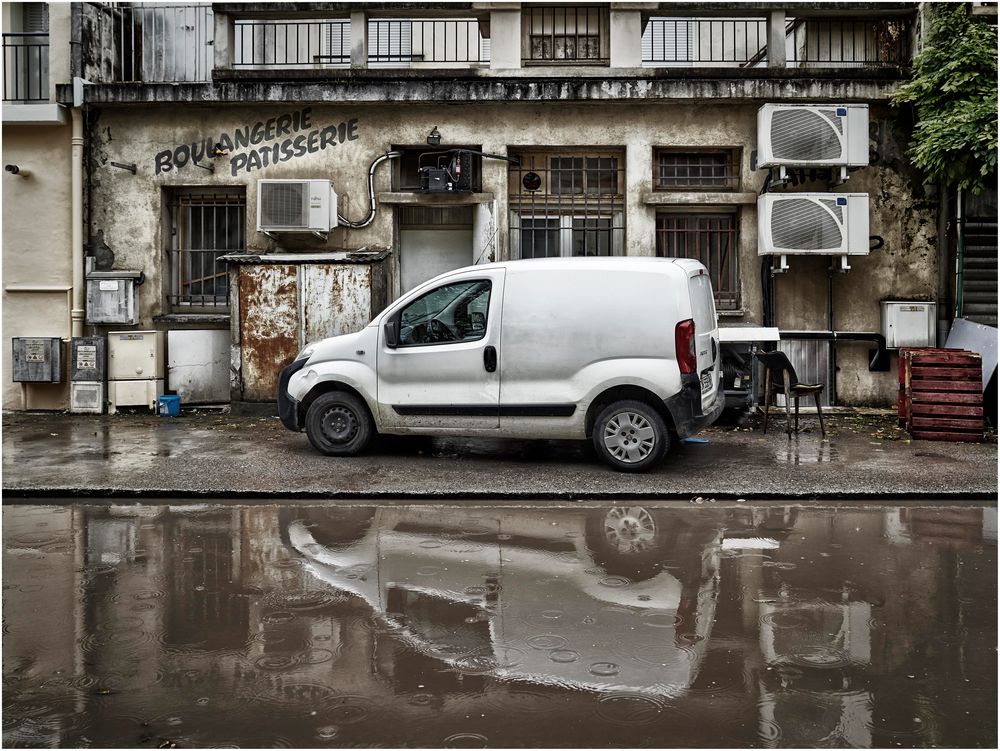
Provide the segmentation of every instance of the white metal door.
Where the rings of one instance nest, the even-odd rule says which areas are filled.
[[[402,304],[388,319],[399,323],[399,345],[394,348],[387,347],[384,326],[380,332],[377,360],[378,398],[381,423],[386,427],[413,427],[491,429],[499,427],[500,330],[504,275],[504,269],[485,269],[479,273],[469,272],[447,279],[426,292]]]

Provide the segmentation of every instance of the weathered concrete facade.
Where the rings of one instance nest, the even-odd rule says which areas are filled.
[[[164,243],[164,195],[174,187],[239,187],[246,192],[248,249],[253,252],[316,251],[373,246],[398,248],[398,230],[390,164],[383,165],[375,175],[375,192],[383,198],[372,224],[363,230],[339,226],[325,242],[305,235],[273,239],[254,231],[258,178],[328,178],[333,181],[344,216],[360,220],[368,210],[367,173],[372,159],[398,146],[419,145],[435,125],[443,133],[442,149],[451,144],[474,144],[487,153],[515,154],[523,147],[558,149],[567,145],[622,149],[625,154],[625,254],[655,255],[655,217],[658,209],[723,202],[739,208],[739,267],[741,312],[724,312],[723,324],[762,322],[760,260],[757,254],[756,197],[766,172],[750,170],[750,152],[756,149],[756,102],[630,102],[530,103],[441,105],[344,103],[340,104],[186,107],[101,107],[90,137],[95,156],[90,233],[100,232],[115,254],[116,267],[144,269],[148,281],[140,290],[140,313],[145,326],[164,313]],[[856,173],[838,191],[871,193],[871,233],[885,238],[885,248],[852,260],[852,271],[833,276],[833,329],[878,331],[880,299],[933,299],[937,277],[934,204],[904,165],[894,112],[883,106],[871,110],[872,142],[884,160]],[[164,170],[168,151],[183,155],[193,145],[295,112],[307,112],[307,133],[351,122],[355,136],[277,164],[246,170],[246,148],[209,161],[216,170],[210,173],[189,163]],[[738,189],[728,193],[654,193],[654,148],[667,146],[734,147],[742,152]],[[777,281],[777,326],[790,329],[827,329],[827,260],[794,257],[791,270]],[[837,361],[844,374],[837,384],[842,403],[891,403],[896,387],[893,374],[867,373],[867,348],[841,346]],[[511,258],[508,164],[495,160],[482,160],[482,192],[496,198],[498,236],[483,260]],[[137,164],[137,175],[105,166],[112,161]],[[398,256],[389,289],[397,289]],[[280,139],[263,140],[259,149],[273,147]],[[464,201],[458,195],[441,197],[439,201]]]

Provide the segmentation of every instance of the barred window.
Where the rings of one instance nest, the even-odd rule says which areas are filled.
[[[529,258],[564,256],[608,256],[622,253],[624,237],[624,154],[620,151],[545,152],[523,150],[517,154],[521,164],[511,166],[509,173],[510,239],[512,257]]]
[[[241,192],[198,193],[178,192],[171,195],[169,205],[170,236],[169,255],[171,285],[168,300],[172,308],[204,308],[216,310],[228,306],[228,274],[226,264],[218,261],[218,257],[235,252],[242,252],[245,248],[245,196]]]
[[[713,150],[691,149],[661,149],[656,152],[656,173],[654,182],[656,190],[698,190],[737,190],[740,183],[740,162],[738,149]]]
[[[735,208],[714,213],[685,213],[663,212],[656,214],[656,256],[691,258],[698,260],[708,268],[713,287],[717,308],[721,310],[738,310],[740,306],[739,288],[737,228],[739,215]]]

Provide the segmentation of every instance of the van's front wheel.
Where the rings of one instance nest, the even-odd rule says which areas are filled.
[[[593,441],[597,452],[613,469],[624,472],[639,472],[648,471],[662,460],[669,446],[670,436],[663,419],[650,405],[640,401],[624,400],[610,404],[599,414],[594,426]]]
[[[312,445],[323,454],[333,456],[353,456],[363,451],[370,441],[374,433],[374,425],[365,405],[353,394],[337,391],[332,391],[321,395],[312,402],[306,414],[305,425],[307,435]]]

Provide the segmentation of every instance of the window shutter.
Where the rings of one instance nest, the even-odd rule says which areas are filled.
[[[49,28],[48,4],[43,2],[26,2],[22,4],[22,24],[24,33],[47,33]]]

